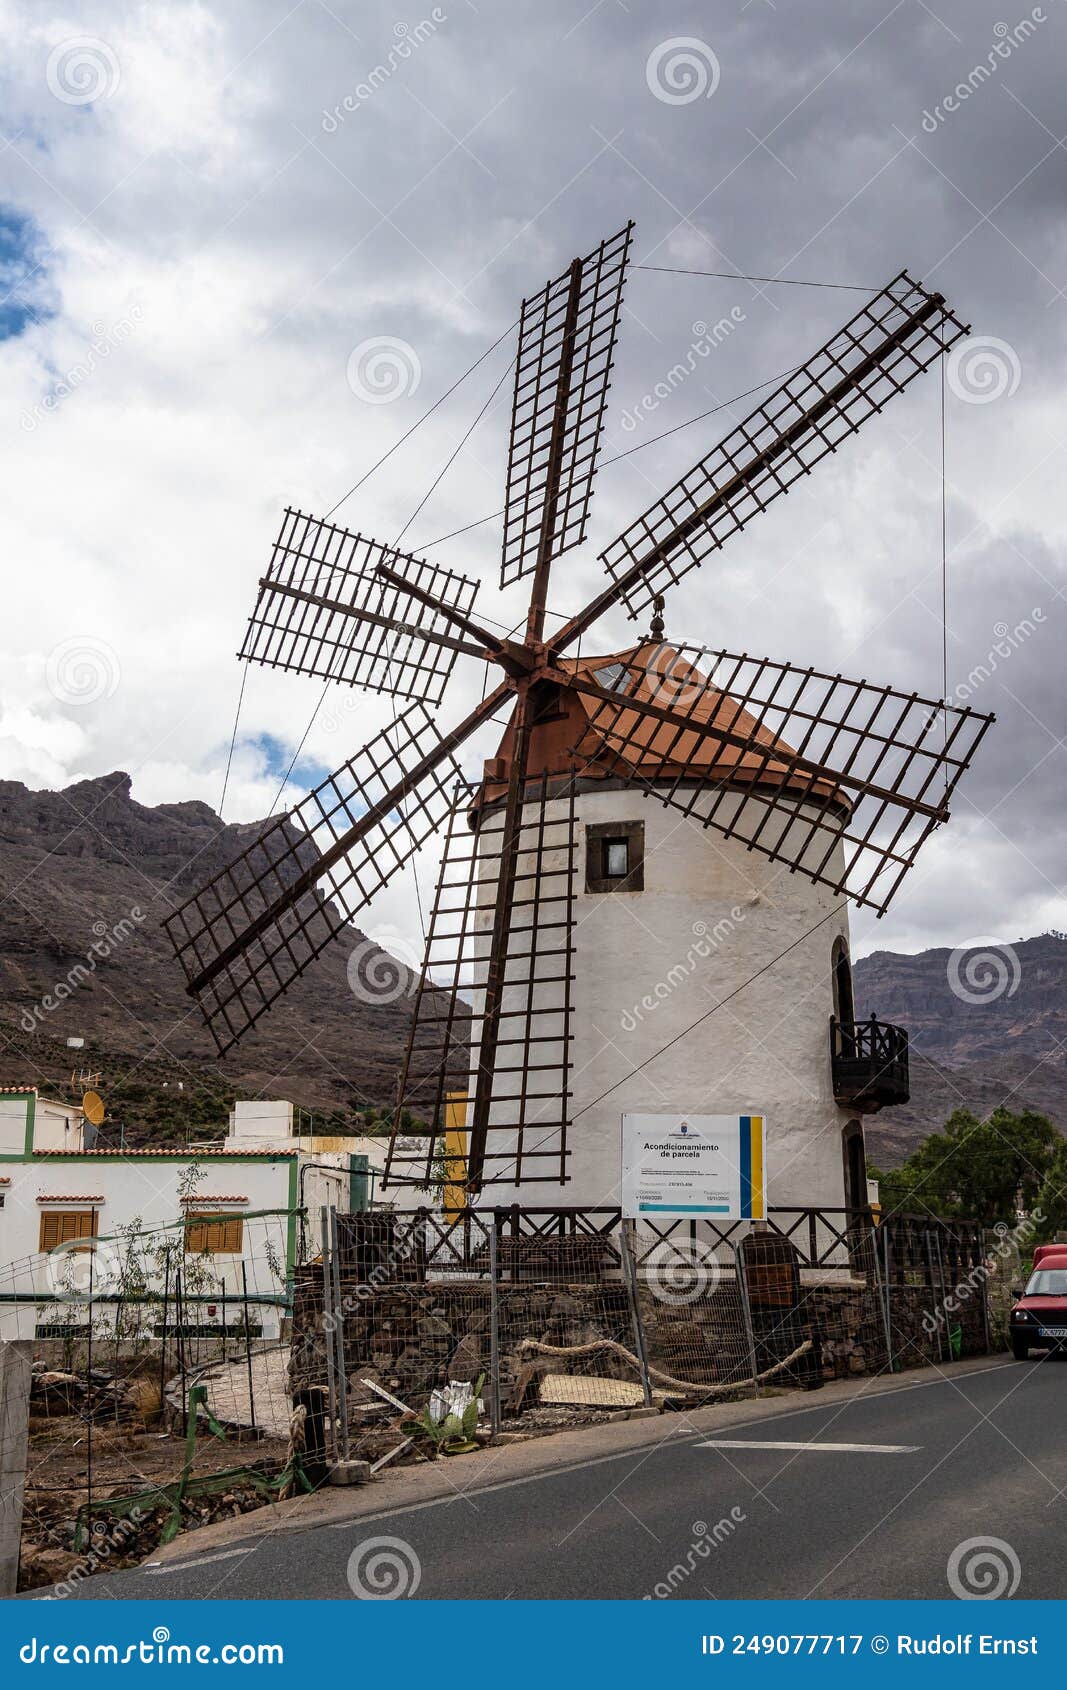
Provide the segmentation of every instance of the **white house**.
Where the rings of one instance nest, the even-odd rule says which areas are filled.
[[[147,1287],[155,1297],[147,1307],[151,1329],[166,1327],[215,1328],[248,1320],[263,1337],[278,1336],[287,1308],[293,1269],[300,1254],[317,1253],[319,1212],[323,1206],[346,1212],[369,1204],[385,1157],[378,1140],[295,1137],[292,1105],[286,1102],[238,1102],[224,1139],[188,1149],[153,1147],[119,1150],[92,1147],[80,1107],[43,1097],[33,1086],[0,1091],[0,1337],[64,1336],[83,1319],[90,1291],[101,1309],[132,1301]],[[302,1236],[302,1209],[309,1211],[310,1231]]]

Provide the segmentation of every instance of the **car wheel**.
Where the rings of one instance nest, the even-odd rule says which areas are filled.
[[[1023,1341],[1017,1338],[1013,1337],[1011,1341],[1012,1352],[1015,1360],[1020,1361],[1027,1360],[1029,1355],[1029,1346]]]

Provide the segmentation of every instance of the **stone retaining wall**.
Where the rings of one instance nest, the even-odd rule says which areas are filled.
[[[451,1380],[473,1380],[490,1369],[491,1287],[486,1279],[447,1279],[371,1285],[342,1269],[345,1374],[359,1393],[359,1377],[371,1377],[416,1411],[423,1407],[434,1389]],[[564,1350],[596,1345],[605,1338],[632,1354],[635,1338],[627,1293],[621,1282],[538,1284],[505,1280],[498,1288],[500,1390],[505,1416],[531,1401],[525,1385],[539,1370],[635,1381],[638,1372],[627,1358],[601,1346],[584,1355],[548,1357],[523,1347],[523,1339]],[[887,1361],[883,1314],[876,1283],[859,1277],[807,1284],[802,1270],[799,1305],[762,1308],[754,1298],[751,1315],[757,1370],[762,1372],[811,1339],[811,1349],[777,1383],[807,1384],[883,1370]],[[688,1300],[673,1298],[647,1280],[639,1283],[638,1302],[648,1362],[662,1376],[692,1384],[748,1384],[751,1374],[750,1337],[738,1281],[726,1275]],[[327,1384],[322,1267],[311,1263],[296,1270],[290,1381],[293,1390]],[[933,1299],[927,1286],[902,1284],[891,1287],[894,1367],[921,1366],[939,1357],[930,1321]],[[963,1330],[962,1354],[984,1354],[985,1336],[980,1292],[948,1317]]]

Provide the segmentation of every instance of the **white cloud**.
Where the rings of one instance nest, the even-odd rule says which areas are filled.
[[[632,213],[640,260],[881,284],[905,262],[1019,354],[1023,379],[1010,400],[949,407],[951,670],[964,677],[988,649],[991,624],[1043,603],[1050,625],[988,690],[1003,721],[971,775],[955,832],[935,838],[876,941],[911,945],[1042,923],[1060,904],[1062,753],[1063,518],[1063,304],[1046,278],[1062,273],[1062,231],[1040,124],[994,89],[921,147],[905,146],[934,87],[953,85],[963,50],[910,7],[892,14],[856,52],[862,20],[839,8],[715,21],[712,44],[724,70],[715,98],[675,110],[644,95],[650,21],[607,8],[580,23],[565,3],[500,13],[461,7],[332,135],[320,119],[384,54],[396,22],[386,5],[134,4],[105,0],[43,17],[33,4],[4,5],[8,125],[0,195],[42,230],[56,315],[0,346],[6,389],[4,548],[15,569],[5,596],[3,774],[47,786],[127,767],[139,801],[218,800],[240,678],[234,655],[284,504],[325,512],[515,318],[521,296]],[[669,599],[668,632],[935,692],[940,678],[938,377],[930,376]],[[631,278],[613,397],[615,419],[674,363],[696,320],[742,305],[746,320],[646,430],[666,429],[806,356],[861,302],[862,295],[637,274]],[[596,550],[726,430],[729,411],[601,472],[590,544],[557,565],[553,605],[573,610],[602,582]],[[342,508],[337,519],[389,539],[401,530],[507,362],[502,351]],[[509,400],[502,398],[405,539],[414,547],[499,507]],[[362,405],[344,375],[352,347],[370,335],[402,336],[423,368],[418,394],[389,406]],[[256,671],[248,676],[241,730],[296,748],[319,695],[316,684]],[[121,67],[117,89],[90,106],[64,104],[46,86],[47,55],[65,38],[101,38]],[[74,637],[107,643],[121,671],[113,694],[85,706],[56,701],[42,684],[49,652]],[[334,768],[388,720],[386,701],[362,694],[326,707],[306,737],[307,760]],[[482,576],[481,613],[514,623],[523,594],[497,590],[499,527],[489,523],[430,555]],[[1065,31],[1060,16],[1012,62],[1012,91],[1050,124],[1059,90],[1050,68]],[[270,805],[276,781],[252,743],[242,743],[228,786],[227,817],[248,820]],[[374,919],[415,929],[411,879],[389,889]],[[480,679],[457,675],[448,711],[473,704]],[[615,614],[600,636],[613,647],[635,630]],[[638,442],[609,423],[606,457]],[[1018,795],[989,822],[981,819],[1024,773]],[[672,29],[710,30],[706,18],[679,16]],[[963,32],[964,0],[939,8]],[[1006,196],[990,222],[975,211]]]

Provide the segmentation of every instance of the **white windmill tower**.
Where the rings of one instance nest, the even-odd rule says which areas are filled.
[[[450,1175],[484,1203],[545,1199],[548,1184],[568,1206],[618,1202],[622,1114],[765,1116],[770,1200],[835,1207],[865,1200],[859,1112],[906,1089],[906,1048],[890,1029],[854,1026],[848,968],[847,899],[883,912],[930,830],[947,819],[950,795],[992,718],[858,680],[664,640],[661,596],[835,448],[966,332],[943,302],[902,272],[601,554],[609,581],[584,611],[545,634],[550,564],[585,537],[632,231],[630,224],[522,304],[506,497],[502,586],[532,575],[525,639],[500,639],[472,619],[476,582],[295,511],[287,511],[241,655],[414,700],[394,722],[168,920],[177,953],[221,1050],[229,1049],[438,827],[448,827],[398,1102],[426,1125],[421,1141],[393,1136],[386,1184],[433,1181],[458,1090],[464,1153]],[[459,726],[441,734],[430,715],[460,653],[498,667],[500,680]],[[634,619],[655,611],[649,636],[623,652],[588,658],[582,645],[598,618],[620,603]],[[477,786],[466,783],[452,753],[504,707],[511,712],[503,738]]]

